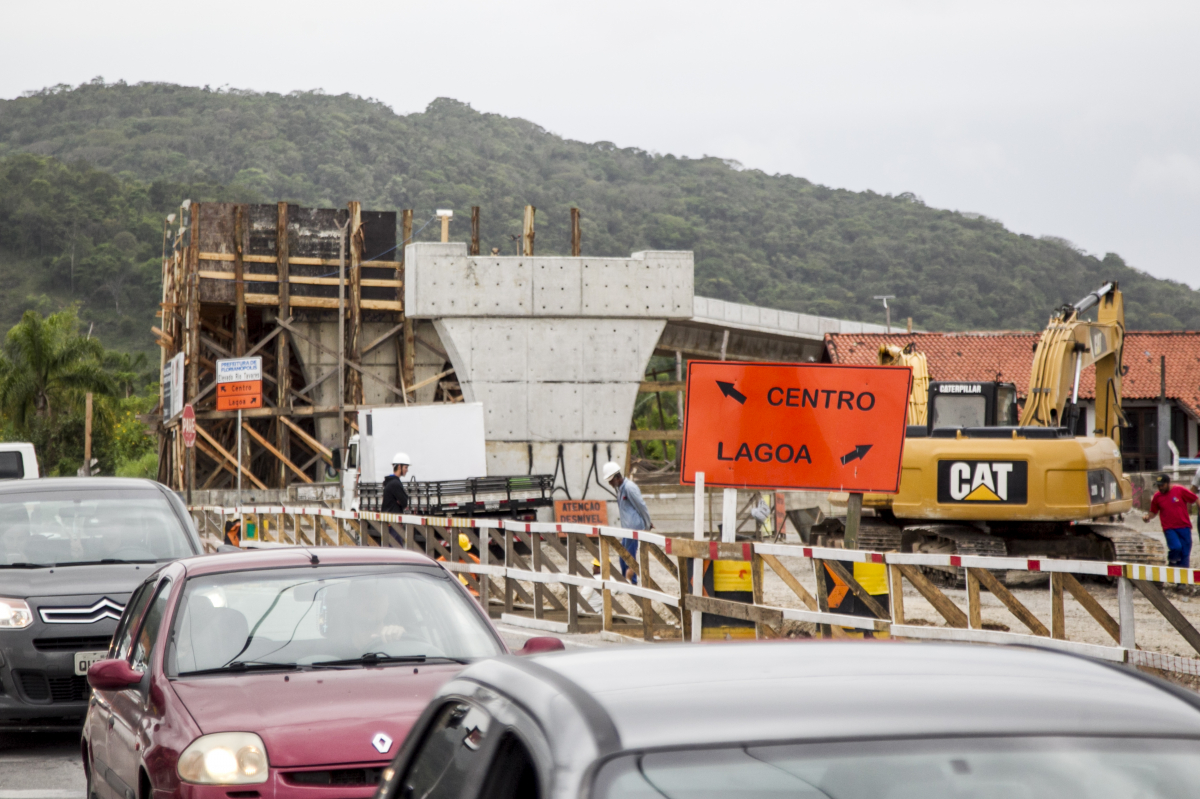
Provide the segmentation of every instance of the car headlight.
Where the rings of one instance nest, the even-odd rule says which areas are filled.
[[[204,735],[196,739],[184,750],[178,762],[178,773],[181,779],[187,783],[218,785],[257,784],[267,782],[269,765],[265,747],[260,737],[254,733],[242,732],[229,732]]]
[[[0,597],[0,629],[22,629],[29,626],[33,623],[33,613],[25,600]]]

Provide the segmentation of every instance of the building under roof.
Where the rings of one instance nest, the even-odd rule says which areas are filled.
[[[1125,336],[1123,364],[1128,368],[1123,380],[1124,407],[1130,426],[1123,434],[1122,448],[1128,471],[1142,471],[1168,467],[1172,462],[1171,441],[1182,457],[1196,456],[1200,447],[1197,424],[1200,415],[1200,331],[1170,332],[1130,332]],[[827,360],[834,363],[875,364],[880,345],[889,344],[902,347],[911,342],[927,356],[931,379],[939,381],[994,381],[1014,383],[1021,398],[1027,395],[1033,351],[1042,333],[1005,331],[993,332],[862,334],[831,333],[825,336]],[[1088,406],[1087,422],[1080,416],[1081,433],[1094,427],[1094,369],[1089,368],[1080,376],[1080,400]]]

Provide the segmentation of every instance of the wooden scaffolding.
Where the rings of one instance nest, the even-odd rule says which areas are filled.
[[[179,414],[165,414],[159,430],[159,481],[181,491],[232,486],[240,458],[245,488],[267,490],[323,480],[324,464],[333,461],[332,445],[347,438],[367,394],[378,404],[405,402],[414,386],[414,339],[411,320],[405,317],[403,244],[412,237],[412,212],[365,212],[357,201],[342,209],[309,209],[285,203],[270,205],[184,202],[176,219],[167,218],[160,327],[152,328],[161,347],[163,368],[183,353],[182,404],[194,406],[197,436],[194,448],[185,448]],[[237,412],[215,410],[215,360],[254,355],[263,357],[264,407],[243,411],[242,452],[237,453]],[[336,343],[339,316],[343,319],[341,352]]]

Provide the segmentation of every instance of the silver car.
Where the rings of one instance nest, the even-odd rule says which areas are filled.
[[[378,790],[379,799],[554,797],[636,798],[785,797],[808,799],[1174,799],[1200,796],[1200,696],[1137,672],[1065,654],[1030,648],[888,643],[767,642],[758,644],[660,645],[523,658],[504,657],[475,664],[443,687],[408,737]]]

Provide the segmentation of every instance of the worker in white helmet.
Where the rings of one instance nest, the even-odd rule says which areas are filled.
[[[402,479],[408,472],[410,465],[410,459],[407,453],[397,452],[392,459],[393,473],[386,476],[383,482],[383,496],[381,506],[381,513],[400,514],[404,512],[408,505],[408,496],[404,489]]]
[[[646,531],[654,529],[649,512],[639,489],[631,480],[624,478],[621,467],[613,462],[607,462],[602,468],[602,478],[613,487],[617,495],[620,526],[626,529]],[[633,572],[633,564],[628,564],[622,559],[619,565],[626,579],[636,583],[636,578]],[[633,538],[624,538],[621,543],[631,555],[637,556],[638,542]]]

